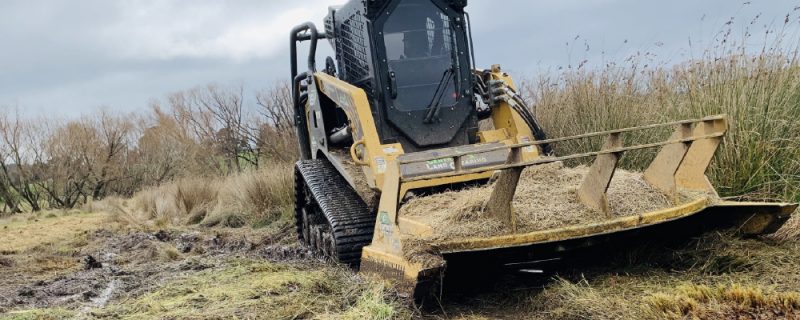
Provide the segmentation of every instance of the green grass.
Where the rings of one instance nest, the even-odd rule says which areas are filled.
[[[391,319],[408,316],[406,309],[399,308],[386,299],[386,292],[382,286],[359,279],[347,270],[320,266],[314,268],[283,265],[247,259],[229,261],[222,267],[209,270],[166,284],[157,290],[132,300],[109,306],[105,309],[95,311],[98,317],[117,317],[133,319],[149,319],[154,317],[171,318],[204,318],[210,316],[217,318],[255,318],[278,319],[317,318],[367,319]]]

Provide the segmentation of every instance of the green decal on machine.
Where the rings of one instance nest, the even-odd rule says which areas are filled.
[[[380,230],[386,237],[390,237],[394,234],[394,230],[392,224],[390,220],[389,215],[386,211],[381,211],[379,214],[379,219],[381,224],[380,226]]]
[[[384,211],[381,211],[379,216],[381,224],[386,225],[392,224],[391,223],[388,213]]]
[[[455,168],[454,159],[452,158],[446,158],[442,159],[430,160],[426,162],[426,166],[428,170],[451,170]]]

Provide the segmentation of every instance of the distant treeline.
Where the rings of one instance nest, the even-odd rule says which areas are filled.
[[[63,120],[48,116],[26,117],[13,107],[4,107],[0,116],[0,210],[7,212],[36,211],[48,208],[67,209],[110,196],[130,196],[145,187],[158,185],[182,177],[222,176],[257,168],[265,162],[290,161],[296,158],[289,86],[281,85],[252,93],[255,97],[247,97],[243,87],[223,87],[212,85],[171,94],[164,102],[153,102],[148,111],[125,115],[106,108],[74,120]],[[255,101],[254,105],[246,105],[246,101]]]

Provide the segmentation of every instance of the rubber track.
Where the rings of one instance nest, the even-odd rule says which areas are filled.
[[[372,242],[376,218],[369,210],[366,204],[336,169],[326,159],[316,159],[314,160],[305,160],[297,162],[295,170],[295,192],[306,192],[298,189],[306,185],[312,196],[325,216],[333,231],[337,257],[330,257],[337,261],[357,268],[360,263],[362,248]],[[296,209],[298,234],[302,237],[302,220],[300,207],[295,203]]]

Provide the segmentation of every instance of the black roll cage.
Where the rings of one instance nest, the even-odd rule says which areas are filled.
[[[295,117],[294,121],[299,142],[300,156],[302,160],[312,159],[309,134],[307,129],[307,121],[303,106],[308,98],[307,88],[309,84],[307,81],[312,74],[316,72],[316,54],[319,39],[329,39],[331,36],[325,33],[320,33],[314,22],[305,22],[293,28],[290,34],[290,62],[291,82],[293,106]],[[299,73],[298,68],[298,44],[305,41],[310,41],[310,46],[307,59],[308,67],[308,71]],[[473,47],[473,42],[471,26],[471,22],[466,12],[466,24],[467,38],[472,66],[475,67],[475,55]],[[302,83],[305,79],[306,83]]]

